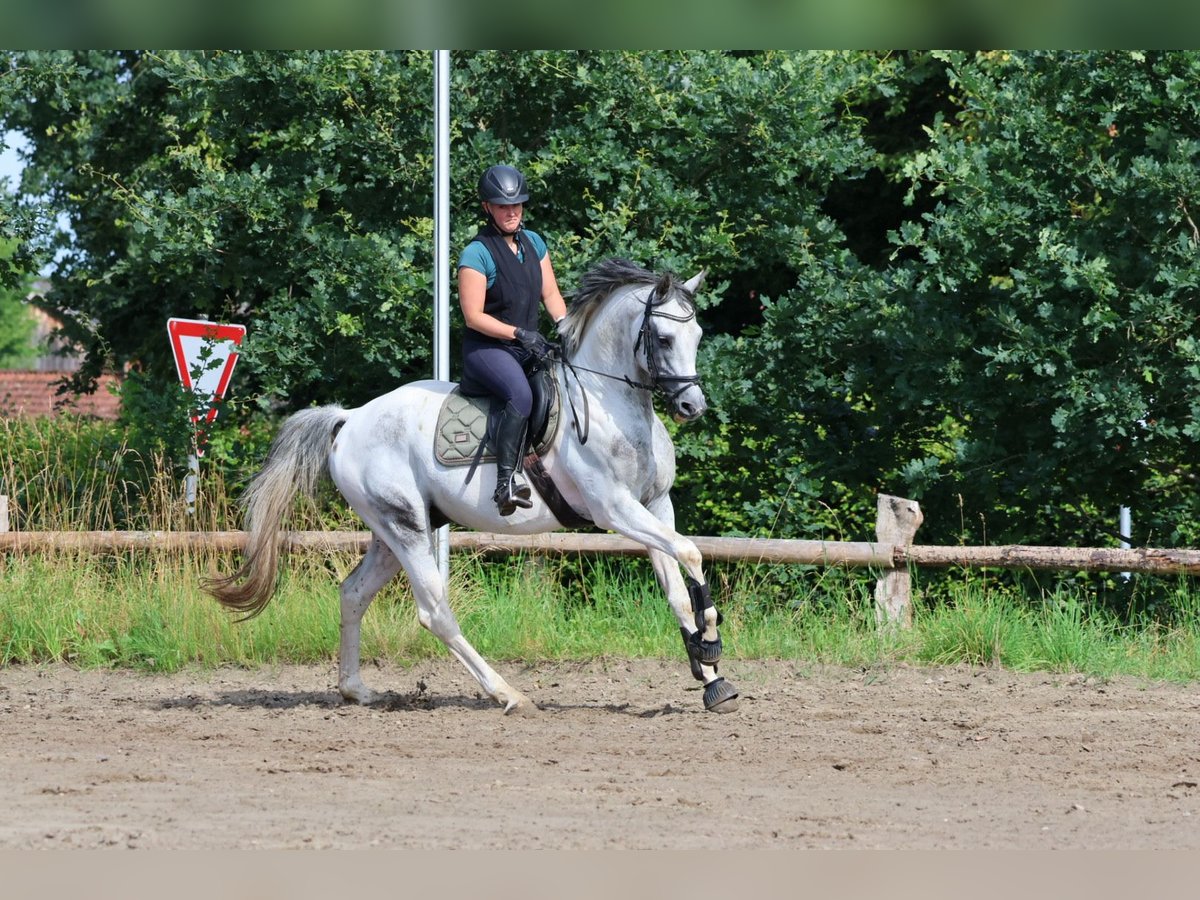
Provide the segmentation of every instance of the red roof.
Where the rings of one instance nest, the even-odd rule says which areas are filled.
[[[34,371],[0,370],[0,415],[8,417],[27,417],[52,416],[61,411],[70,411],[109,420],[117,418],[120,406],[119,398],[110,391],[110,385],[119,384],[119,379],[111,375],[101,376],[95,393],[88,395],[59,395],[56,391],[64,373]]]

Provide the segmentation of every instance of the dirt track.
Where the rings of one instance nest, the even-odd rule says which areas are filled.
[[[477,695],[473,681],[450,660],[364,670],[372,685],[392,692],[374,709],[340,705],[331,668],[307,667],[152,676],[61,667],[0,669],[0,848],[127,847],[138,848],[343,847],[453,848],[1200,848],[1200,687],[979,670],[828,670],[793,663],[727,662],[723,668],[743,692],[740,712],[723,716],[706,713],[684,662],[609,661],[584,664],[502,664],[504,675],[543,708],[539,716],[511,719]]]

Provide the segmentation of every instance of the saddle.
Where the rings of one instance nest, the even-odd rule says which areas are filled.
[[[492,417],[500,412],[501,404],[489,395],[465,394],[459,384],[445,399],[440,409],[437,423],[435,455],[439,462],[448,466],[476,465],[496,460],[489,438],[493,435]],[[547,451],[558,431],[560,410],[557,386],[548,370],[539,369],[529,377],[534,400],[526,437],[526,453],[533,452],[540,455]]]
[[[491,438],[494,433],[494,418],[501,411],[502,405],[489,395],[466,394],[458,384],[444,400],[438,415],[434,450],[437,461],[446,466],[470,466],[469,481],[480,463],[495,461]],[[523,468],[531,483],[564,527],[583,527],[595,524],[572,508],[561,495],[541,462],[541,457],[548,449],[557,435],[560,424],[561,406],[557,385],[549,369],[539,367],[529,375],[533,401],[523,456]]]

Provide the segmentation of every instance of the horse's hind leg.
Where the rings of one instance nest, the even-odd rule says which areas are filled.
[[[360,674],[361,621],[367,609],[379,590],[400,571],[400,563],[387,545],[376,537],[372,541],[365,555],[358,565],[343,582],[340,588],[340,633],[338,686],[341,694],[348,701],[364,704],[372,702],[378,695],[363,684]]]
[[[400,560],[408,576],[420,624],[440,639],[454,656],[470,671],[486,693],[504,707],[505,713],[533,714],[537,709],[530,700],[511,686],[486,662],[461,633],[460,627],[448,601],[448,588],[442,577],[433,549],[432,534],[397,528],[388,533],[387,538],[393,551]]]

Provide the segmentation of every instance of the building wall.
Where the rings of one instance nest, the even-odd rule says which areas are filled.
[[[31,314],[35,321],[35,330],[32,343],[43,352],[35,361],[33,368],[41,372],[72,372],[78,369],[80,362],[79,357],[74,353],[61,354],[57,352],[65,345],[55,336],[60,324],[51,316],[39,308],[30,306]]]
[[[112,375],[102,375],[96,392],[89,395],[59,395],[57,391],[63,372],[39,371],[0,370],[0,417],[26,417],[53,416],[64,410],[110,420],[117,419],[120,406],[119,399],[110,389],[120,382]]]
[[[110,420],[118,418],[120,401],[111,389],[120,382],[116,376],[106,374],[100,378],[97,389],[93,394],[77,396],[57,393],[60,383],[66,375],[79,369],[80,359],[76,354],[56,352],[65,346],[56,336],[60,322],[31,303],[27,308],[36,325],[31,343],[41,352],[28,370],[0,370],[0,417],[26,417],[53,416],[64,410]],[[36,282],[33,297],[49,289],[48,282]]]

